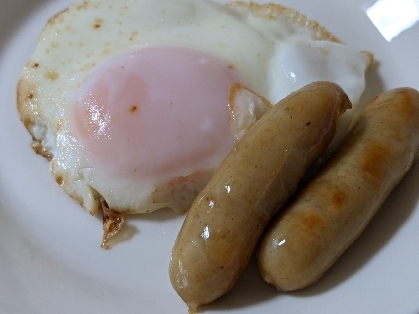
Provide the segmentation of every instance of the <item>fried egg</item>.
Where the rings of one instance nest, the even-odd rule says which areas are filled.
[[[214,171],[238,140],[234,133],[234,119],[231,119],[228,105],[231,85],[239,84],[274,104],[290,93],[313,81],[326,80],[339,84],[346,91],[354,106],[342,119],[341,126],[342,134],[346,133],[365,85],[364,73],[371,62],[370,55],[347,47],[317,23],[308,20],[301,14],[278,5],[264,5],[237,3],[225,5],[207,0],[88,0],[75,4],[52,18],[43,31],[34,55],[25,68],[18,86],[18,108],[22,121],[33,137],[33,149],[50,159],[51,170],[58,184],[93,215],[103,210],[108,213],[147,213],[167,206],[180,213],[186,211],[199,191],[205,186]],[[246,112],[252,115],[250,106]]]

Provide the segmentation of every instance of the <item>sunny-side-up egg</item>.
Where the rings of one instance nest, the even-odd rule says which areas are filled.
[[[25,69],[18,86],[18,109],[23,122],[33,137],[33,146],[36,151],[50,159],[51,170],[58,184],[93,215],[103,210],[107,215],[111,213],[147,213],[167,206],[180,213],[187,211],[194,198],[238,140],[233,133],[228,101],[232,84],[238,83],[275,104],[282,98],[306,84],[317,80],[329,80],[340,84],[356,107],[365,85],[364,73],[371,61],[370,56],[343,45],[322,27],[294,11],[277,5],[265,5],[234,3],[228,6],[207,0],[87,0],[72,6],[52,18],[42,33],[35,53]],[[340,128],[345,132],[352,118],[351,109]]]

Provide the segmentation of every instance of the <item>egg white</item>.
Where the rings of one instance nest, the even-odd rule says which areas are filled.
[[[102,199],[110,209],[121,213],[139,213],[148,212],[164,207],[170,207],[179,212],[187,210],[189,204],[211,176],[214,169],[199,169],[182,177],[161,182],[157,180],[132,180],[112,177],[105,170],[97,168],[79,141],[69,118],[74,104],[72,97],[82,85],[84,80],[96,67],[121,54],[156,45],[169,45],[191,48],[208,53],[233,66],[245,79],[249,88],[274,104],[291,92],[312,81],[325,80],[335,81],[347,92],[355,107],[365,86],[364,73],[371,61],[368,56],[345,46],[315,22],[310,22],[294,11],[277,6],[236,3],[229,7],[205,0],[122,0],[118,1],[100,0],[89,0],[74,5],[51,19],[42,33],[35,53],[22,74],[18,90],[18,108],[23,121],[34,139],[33,145],[36,151],[51,159],[51,170],[56,180],[68,194],[77,200],[92,214],[99,213]],[[347,122],[343,123],[341,134],[345,134],[353,115],[348,113]]]

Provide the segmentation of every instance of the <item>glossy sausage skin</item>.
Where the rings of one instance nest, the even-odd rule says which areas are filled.
[[[359,119],[343,142],[337,153],[321,172],[307,185],[292,203],[276,219],[264,236],[259,249],[258,262],[261,274],[265,280],[284,292],[303,288],[317,281],[358,236],[363,230],[389,194],[409,169],[418,153],[419,145],[419,92],[409,88],[400,88],[381,94],[370,101],[365,107]]]
[[[173,248],[170,265],[170,277],[173,287],[193,311],[197,306],[213,301],[230,290],[248,262],[254,248],[269,220],[290,194],[294,192],[299,180],[307,168],[324,150],[334,135],[337,116],[351,105],[349,100],[340,87],[332,83],[320,82],[311,84],[292,94],[272,108],[258,121],[248,131],[228,155],[206,187],[198,196],[188,213]]]

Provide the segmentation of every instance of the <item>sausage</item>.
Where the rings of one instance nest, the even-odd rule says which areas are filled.
[[[398,183],[411,166],[419,151],[419,94],[416,90],[408,88],[399,88],[380,94],[367,103],[358,120],[345,139],[342,145],[320,173],[297,195],[295,200],[280,213],[261,240],[258,255],[258,265],[264,280],[274,285],[280,291],[290,291],[303,288],[317,281],[359,235],[382,204],[391,191]]]
[[[197,197],[187,215],[174,245],[169,268],[171,282],[174,288],[192,312],[200,305],[213,301],[231,289],[247,263],[255,247],[269,220],[295,189],[305,170],[325,149],[333,137],[336,127],[337,116],[351,106],[347,96],[340,87],[335,84],[326,82],[318,82],[307,86],[287,97],[272,108],[256,122],[230,152],[208,184]]]

